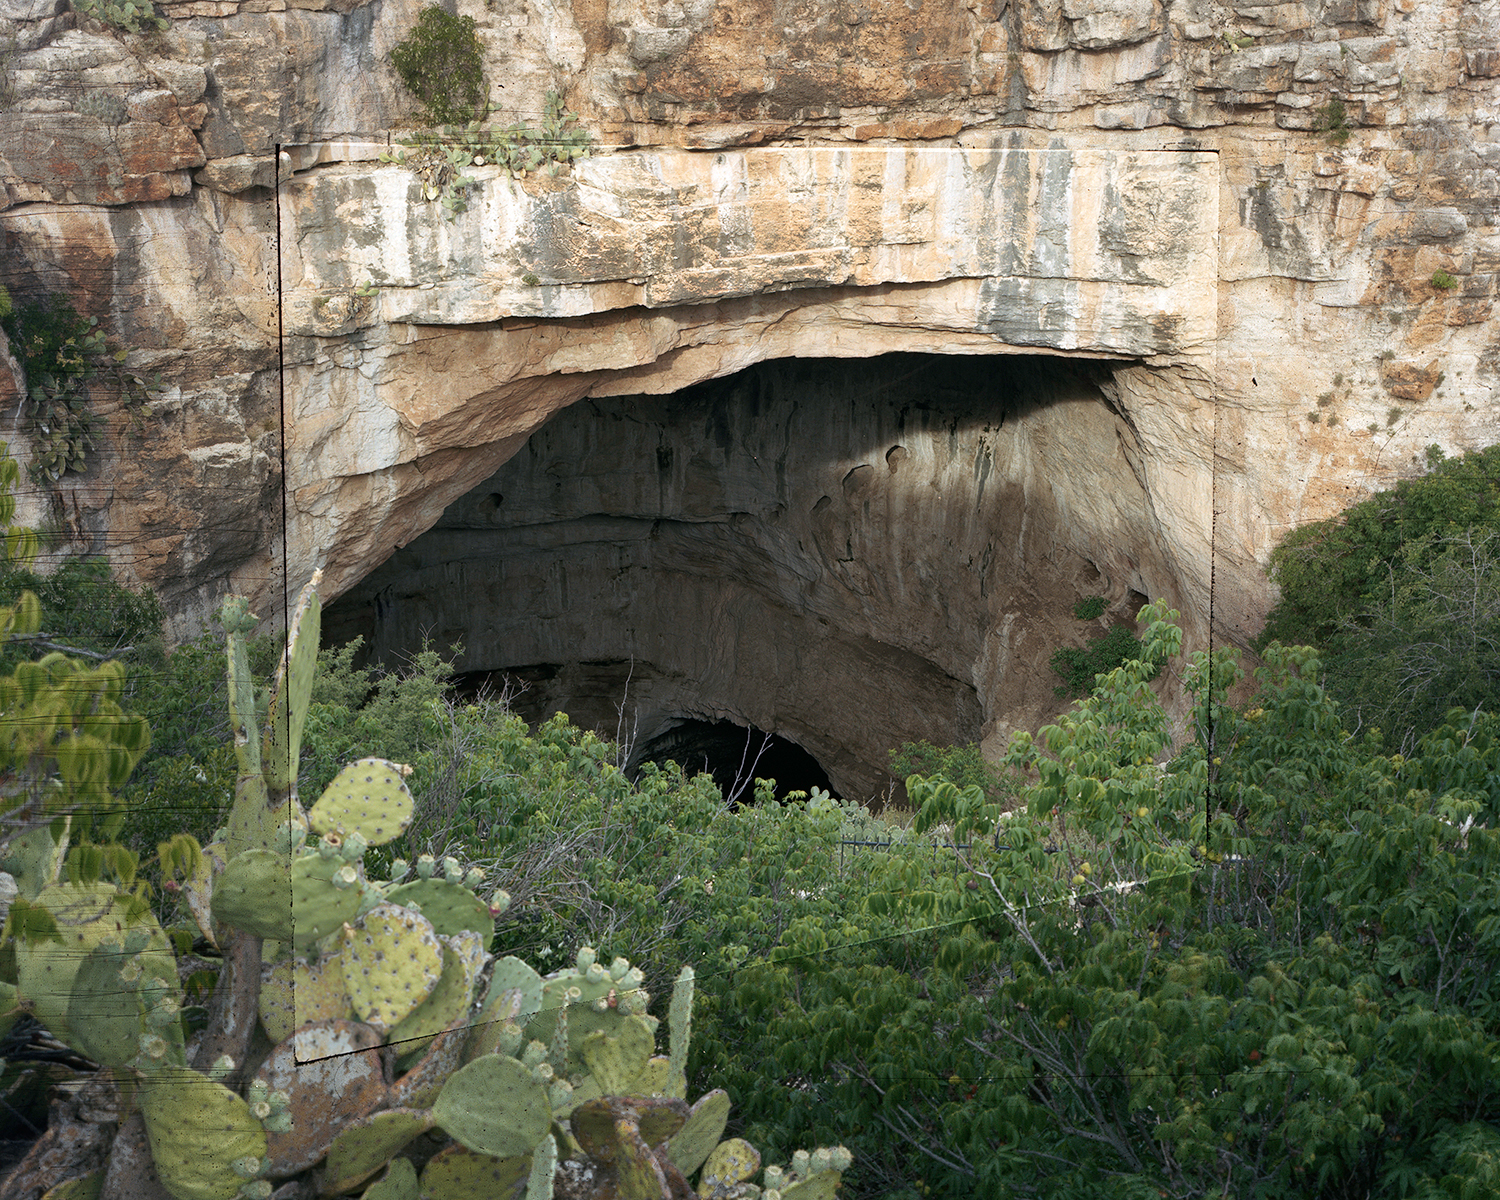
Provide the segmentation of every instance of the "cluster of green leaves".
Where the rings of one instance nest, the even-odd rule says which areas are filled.
[[[159,378],[149,378],[123,367],[129,352],[109,346],[96,317],[83,318],[64,295],[52,294],[40,300],[12,306],[0,323],[26,376],[26,427],[34,445],[33,476],[55,482],[68,472],[85,473],[89,454],[94,448],[100,421],[90,406],[100,388],[121,399],[134,420],[139,420],[148,397],[161,386]]]
[[[1377,494],[1332,519],[1303,526],[1289,533],[1271,554],[1271,574],[1282,590],[1260,640],[1318,646],[1330,691],[1342,702],[1349,724],[1381,727],[1390,743],[1407,748],[1442,720],[1449,706],[1494,708],[1500,699],[1500,575],[1494,567],[1500,529],[1500,445],[1448,460],[1436,446],[1428,449],[1429,472]]]
[[[304,738],[304,794],[348,757],[380,749],[410,763],[423,817],[388,853],[450,852],[483,867],[515,900],[494,945],[547,969],[567,963],[580,943],[646,963],[657,991],[686,963],[702,980],[690,1071],[695,1088],[726,1087],[745,1133],[773,1158],[809,1141],[850,1145],[857,1159],[845,1182],[850,1196],[1173,1196],[1494,1195],[1500,1182],[1500,851],[1500,717],[1455,710],[1405,756],[1345,731],[1313,650],[1266,646],[1253,707],[1228,704],[1240,673],[1232,653],[1192,656],[1183,683],[1196,701],[1194,739],[1179,750],[1149,682],[1181,653],[1176,615],[1159,603],[1143,610],[1138,654],[1100,675],[1091,695],[1034,737],[1015,738],[1006,765],[1024,785],[999,786],[972,748],[903,747],[892,762],[926,767],[907,781],[918,814],[887,850],[841,846],[841,836],[877,818],[820,794],[780,805],[762,783],[755,803],[729,808],[708,775],[691,778],[671,763],[627,777],[618,748],[556,716],[533,731],[498,703],[455,704],[441,657],[429,650],[395,676],[355,668],[356,646],[326,653]],[[198,749],[144,770],[160,804],[188,804],[232,787],[232,755],[210,773],[212,741],[226,737],[140,692],[177,744]],[[172,691],[192,690],[199,647],[173,653],[155,678]]]
[[[1107,633],[1092,636],[1085,647],[1058,647],[1049,660],[1049,666],[1064,682],[1054,690],[1059,697],[1078,697],[1086,694],[1092,688],[1095,677],[1139,655],[1139,642],[1126,626],[1114,626]]]
[[[432,124],[459,124],[482,117],[488,102],[488,90],[484,71],[483,52],[472,16],[454,16],[435,4],[423,9],[408,36],[391,51],[392,62],[406,87],[425,107],[425,119]]]
[[[149,0],[73,0],[74,10],[83,16],[97,20],[119,31],[135,34],[164,31],[170,27],[170,21],[156,14],[154,6]]]
[[[909,863],[891,861],[862,904],[874,916],[899,915],[913,933],[871,944],[808,937],[796,962],[789,948],[741,968],[722,1003],[751,1030],[775,1075],[754,1085],[751,1134],[774,1142],[778,1132],[844,1138],[868,1173],[852,1179],[880,1195],[1167,1196],[1494,1195],[1500,1175],[1500,895],[1492,886],[1500,859],[1499,719],[1459,714],[1407,759],[1345,734],[1311,651],[1268,647],[1255,706],[1239,713],[1224,698],[1239,676],[1231,654],[1195,655],[1185,679],[1200,703],[1202,736],[1173,757],[1166,717],[1147,685],[1180,644],[1172,613],[1153,606],[1140,660],[1122,664],[1058,724],[1013,742],[1010,762],[1033,773],[1023,812],[988,803],[979,787],[916,778],[917,828],[946,827],[971,844],[963,875],[915,880]],[[899,962],[896,945],[921,947]]]
[[[925,778],[940,777],[963,789],[974,785],[983,792],[987,801],[1006,807],[1013,807],[1018,787],[1015,774],[997,768],[984,758],[978,745],[972,744],[939,747],[924,739],[906,743],[888,753],[888,770],[893,777],[903,781],[914,775]]]
[[[519,123],[506,126],[489,126],[480,117],[461,126],[447,126],[430,133],[419,133],[402,143],[411,151],[381,152],[380,161],[408,166],[418,174],[425,200],[438,201],[449,218],[467,210],[466,190],[477,181],[463,172],[472,166],[496,165],[504,168],[513,179],[546,166],[553,175],[563,166],[589,156],[591,139],[587,131],[576,125],[577,114],[566,110],[561,95],[549,91],[544,117],[538,128]]]

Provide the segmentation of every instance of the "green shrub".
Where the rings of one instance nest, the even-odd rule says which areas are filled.
[[[978,745],[939,747],[925,740],[905,743],[888,754],[888,768],[891,775],[903,781],[914,775],[929,779],[940,778],[950,781],[959,787],[977,786],[990,802],[1000,804],[1015,796],[1017,785],[1015,778],[1009,772],[1002,772],[983,758]]]
[[[81,15],[92,18],[120,31],[135,34],[164,31],[170,27],[170,20],[157,16],[151,0],[74,0],[74,9]]]
[[[1093,687],[1095,677],[1139,656],[1140,643],[1125,626],[1114,626],[1105,634],[1091,638],[1085,647],[1059,647],[1048,660],[1051,668],[1064,682],[1054,690],[1058,696],[1074,698],[1087,694]]]
[[[1345,103],[1341,98],[1333,97],[1326,105],[1319,109],[1316,127],[1319,131],[1327,133],[1332,141],[1340,145],[1348,141],[1353,131],[1348,122],[1348,113]]]
[[[66,472],[85,473],[101,421],[92,408],[97,390],[120,398],[133,424],[141,422],[147,398],[160,387],[160,376],[146,378],[124,367],[126,351],[109,346],[96,317],[83,318],[63,294],[51,294],[41,300],[12,306],[8,314],[0,314],[0,323],[25,374],[27,393],[23,406],[27,431],[33,443],[33,477],[57,481]]]
[[[1072,613],[1075,618],[1086,621],[1092,621],[1103,615],[1107,608],[1107,601],[1105,597],[1097,595],[1093,595],[1080,600],[1073,608]]]
[[[1439,268],[1431,277],[1430,281],[1433,287],[1443,290],[1451,290],[1457,288],[1460,280]]]
[[[454,17],[436,5],[423,10],[408,37],[392,50],[392,61],[408,90],[425,105],[425,119],[431,124],[461,124],[482,118],[487,107],[488,89],[484,72],[483,54],[472,17]]]

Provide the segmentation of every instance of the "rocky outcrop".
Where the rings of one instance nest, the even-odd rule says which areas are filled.
[[[204,0],[163,6],[172,28],[152,37],[123,34],[32,0],[0,0],[17,36],[1,67],[0,146],[7,287],[18,296],[63,289],[171,384],[139,436],[115,427],[106,447],[107,489],[65,481],[52,502],[80,544],[112,549],[120,569],[160,588],[185,629],[229,586],[269,602],[322,566],[334,591],[348,589],[506,463],[553,414],[583,399],[663,395],[779,357],[860,358],[887,352],[1006,355],[1022,351],[1101,361],[1110,372],[1096,409],[1127,431],[1142,518],[1195,638],[1249,639],[1272,596],[1260,568],[1280,534],[1415,470],[1430,442],[1452,452],[1500,440],[1493,306],[1500,263],[1500,8],[1457,0],[1329,0],[1227,5],[1194,0],[1015,0],[947,6],[878,0],[789,8],[751,0],[458,4],[477,21],[499,119],[538,119],[548,91],[562,92],[597,141],[594,159],[518,181],[480,165],[465,214],[448,220],[410,168],[378,162],[413,110],[387,61],[420,4]],[[1017,695],[973,664],[965,680],[989,722]],[[1113,548],[1083,537],[1073,548],[1100,570]]]

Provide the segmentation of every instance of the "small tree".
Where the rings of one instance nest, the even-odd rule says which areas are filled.
[[[425,105],[425,119],[432,124],[462,124],[483,118],[489,98],[481,48],[472,16],[457,17],[434,5],[423,10],[409,36],[392,50],[392,61],[407,88]]]

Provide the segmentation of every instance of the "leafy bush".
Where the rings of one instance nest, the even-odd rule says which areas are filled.
[[[392,49],[392,61],[406,86],[425,106],[425,119],[431,124],[460,124],[482,118],[488,101],[482,51],[472,16],[456,17],[435,5],[423,10],[408,37]]]
[[[857,1195],[1178,1196],[1490,1195],[1500,1186],[1499,994],[1493,984],[1500,961],[1499,834],[1491,827],[1500,797],[1500,718],[1465,718],[1402,759],[1345,736],[1311,651],[1268,647],[1254,708],[1235,712],[1224,699],[1239,675],[1232,654],[1194,655],[1186,681],[1213,718],[1216,752],[1195,741],[1173,757],[1167,718],[1147,686],[1152,671],[1181,647],[1173,613],[1150,607],[1141,657],[1102,677],[1092,696],[1055,725],[1012,743],[1011,763],[1036,773],[1019,814],[987,802],[979,788],[914,779],[918,830],[944,824],[972,844],[957,875],[912,879],[909,864],[890,859],[846,931],[799,930],[784,947],[736,972],[724,1004],[756,1039],[738,1047],[742,1089],[757,1053],[765,1064],[747,1113],[753,1137],[814,1128],[847,1140],[857,1159],[848,1181]],[[870,941],[872,918],[895,918],[907,932]]]
[[[1105,634],[1092,637],[1085,647],[1059,647],[1050,658],[1049,667],[1064,680],[1054,691],[1059,697],[1075,697],[1086,694],[1092,687],[1096,676],[1136,657],[1140,651],[1140,643],[1125,626],[1115,626]]]
[[[1014,798],[1017,792],[1017,784],[1013,775],[996,768],[984,759],[977,744],[960,746],[938,747],[925,740],[905,743],[888,754],[889,772],[902,781],[916,774],[928,778],[939,776],[961,787],[978,786],[991,803],[1003,804]]]
[[[1092,621],[1103,615],[1107,608],[1107,602],[1105,596],[1093,595],[1080,600],[1073,608],[1072,613],[1075,618],[1086,621]]]
[[[159,377],[146,378],[122,366],[128,353],[109,346],[96,317],[83,318],[64,295],[52,294],[43,299],[14,306],[0,321],[26,377],[27,394],[24,406],[28,433],[34,443],[33,475],[55,481],[68,471],[86,472],[89,451],[93,451],[100,421],[91,408],[95,390],[104,385],[122,400],[133,421],[140,420],[147,399],[160,385]]]
[[[134,34],[164,31],[170,27],[170,20],[156,15],[154,5],[148,0],[74,0],[75,11],[84,16],[92,18],[120,31]]]
[[[1291,531],[1271,554],[1271,574],[1282,590],[1257,644],[1278,640],[1318,645],[1329,691],[1342,702],[1349,725],[1380,726],[1394,743],[1408,749],[1453,706],[1490,708],[1500,701],[1500,671],[1494,666],[1500,635],[1500,584],[1496,584],[1494,549],[1500,530],[1500,445],[1448,460],[1436,446],[1428,450],[1429,473],[1372,496],[1334,518]]]

